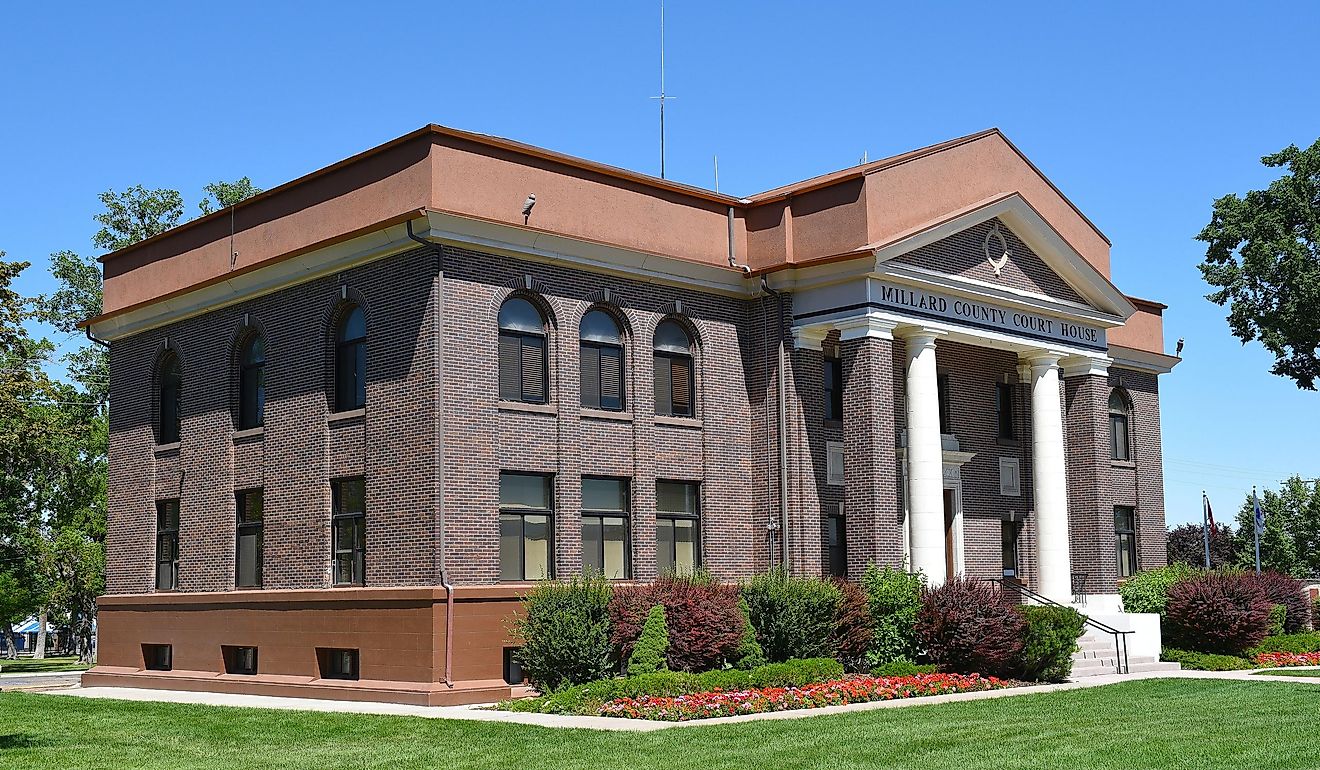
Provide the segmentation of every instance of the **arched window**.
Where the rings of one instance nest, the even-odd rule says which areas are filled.
[[[345,309],[340,318],[336,334],[335,363],[335,411],[340,412],[363,408],[365,404],[366,386],[366,334],[365,317],[360,307],[354,305]]]
[[[498,315],[499,337],[500,400],[544,404],[547,400],[547,352],[545,319],[539,310],[526,298],[512,297],[504,302]]]
[[[1111,394],[1108,404],[1111,441],[1111,459],[1127,461],[1131,459],[1130,435],[1129,430],[1129,408],[1126,399],[1121,391],[1115,389]]]
[[[581,394],[581,405],[585,407],[621,411],[625,405],[623,341],[619,326],[611,315],[602,310],[597,309],[589,312],[583,317],[580,328]]]
[[[654,345],[654,373],[656,414],[661,415],[690,417],[694,415],[693,407],[694,380],[691,338],[681,325],[671,319],[660,323],[655,332]]]
[[[239,415],[239,430],[245,430],[264,426],[264,412],[265,390],[264,372],[265,360],[264,338],[258,334],[253,334],[245,342],[242,348],[239,366],[239,386],[240,392]]]
[[[171,444],[180,441],[181,417],[182,382],[181,364],[176,354],[169,351],[160,363],[158,419],[158,443],[163,444]]]

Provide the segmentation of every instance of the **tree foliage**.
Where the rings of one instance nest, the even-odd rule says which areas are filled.
[[[1167,559],[1169,564],[1184,563],[1199,568],[1206,568],[1203,525],[1188,523],[1171,529],[1168,534],[1167,545]],[[1216,569],[1236,564],[1236,544],[1232,527],[1226,524],[1217,524],[1210,532],[1210,569]]]
[[[203,188],[206,195],[198,204],[203,215],[234,205],[261,192],[261,188],[255,186],[247,176],[233,182],[217,181],[207,185]]]
[[[109,251],[117,251],[159,234],[177,225],[184,212],[183,198],[177,190],[163,189],[148,190],[141,185],[135,185],[122,192],[107,190],[98,196],[106,209],[93,218],[103,226],[91,239],[96,247]]]
[[[1231,193],[1214,201],[1211,220],[1196,238],[1208,244],[1205,259],[1199,266],[1206,282],[1217,289],[1206,297],[1219,305],[1229,305],[1228,322],[1233,334],[1245,343],[1258,340],[1276,357],[1272,372],[1292,379],[1301,388],[1314,391],[1316,378],[1320,373],[1320,139],[1304,150],[1292,145],[1261,160],[1269,168],[1287,168],[1286,173],[1263,190],[1249,191],[1244,198]]]

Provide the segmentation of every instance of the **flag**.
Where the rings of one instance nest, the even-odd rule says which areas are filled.
[[[1255,531],[1257,536],[1263,534],[1265,525],[1265,515],[1255,491],[1253,489],[1253,503]]]
[[[1203,494],[1204,506],[1205,510],[1204,513],[1210,529],[1212,532],[1216,527],[1212,507],[1208,498],[1209,497]]]

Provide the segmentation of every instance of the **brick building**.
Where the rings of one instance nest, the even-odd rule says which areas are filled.
[[[441,703],[489,700],[507,693],[508,618],[528,580],[594,568],[623,581],[699,566],[728,581],[783,563],[794,573],[859,575],[870,562],[919,568],[935,583],[954,573],[1013,579],[1053,599],[1111,602],[1120,576],[1164,562],[1158,378],[1178,361],[1163,352],[1160,304],[1125,296],[1109,280],[1109,241],[995,129],[740,199],[487,136],[431,126],[105,257],[105,306],[88,331],[111,346],[111,420],[107,591],[100,608],[100,662],[86,683]]]

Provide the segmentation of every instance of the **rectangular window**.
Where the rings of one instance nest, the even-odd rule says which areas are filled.
[[[842,360],[836,356],[832,357],[827,356],[823,363],[824,404],[824,420],[843,420],[843,393]]]
[[[365,585],[365,479],[358,477],[332,481],[332,519],[333,581],[335,585]]]
[[[693,416],[693,392],[694,388],[692,358],[688,355],[657,353],[654,358],[654,382],[656,415],[689,417]]]
[[[842,486],[845,482],[844,468],[845,446],[844,442],[826,441],[826,457],[827,485]]]
[[[1115,460],[1127,461],[1131,459],[1127,418],[1125,414],[1111,412],[1109,416],[1111,441],[1111,458]]]
[[[235,585],[241,588],[261,587],[262,583],[263,551],[263,491],[259,489],[236,492],[237,524],[237,535]]]
[[[1000,494],[1004,496],[1020,496],[1021,492],[1020,458],[1006,457],[1000,457],[999,462]]]
[[[949,375],[941,372],[937,377],[937,388],[940,430],[942,434],[950,435],[954,433],[951,409],[951,389]]]
[[[539,580],[553,577],[553,565],[551,555],[552,508],[552,476],[540,474],[501,472],[500,477],[500,512],[499,516],[501,581]]]
[[[515,685],[521,685],[525,683],[526,679],[523,669],[517,658],[518,647],[503,647],[504,674],[504,680],[506,684]]]
[[[318,665],[321,678],[326,679],[336,679],[355,680],[359,679],[359,651],[355,649],[341,649],[317,648]]]
[[[500,380],[500,398],[504,400],[531,403],[547,403],[547,351],[545,337],[537,335],[501,332],[499,336]]]
[[[700,511],[698,484],[686,482],[657,481],[656,554],[658,571],[663,574],[670,572],[681,575],[690,575],[701,566],[699,515]]]
[[[222,646],[222,654],[225,664],[226,674],[255,675],[257,671],[257,648],[252,646],[227,646]]]
[[[630,577],[630,550],[629,523],[630,497],[627,479],[609,478],[582,478],[582,532],[583,552],[582,557],[584,570],[599,572],[609,579],[624,579]]]
[[[168,671],[172,670],[172,645],[164,644],[143,644],[142,646],[145,670]]]
[[[1136,521],[1135,516],[1135,509],[1130,506],[1114,506],[1115,538],[1118,573],[1119,577],[1129,577],[1137,573]]]
[[[156,590],[174,590],[178,589],[179,569],[179,547],[180,503],[178,499],[156,501],[157,524],[156,547]]]
[[[838,513],[827,517],[827,534],[828,574],[833,576],[842,577],[847,577],[847,546],[845,521],[841,509]]]
[[[1002,574],[1004,578],[1018,578],[1019,574],[1018,557],[1018,542],[1021,529],[1021,522],[1003,520],[1001,526]]]
[[[613,345],[582,342],[580,349],[580,361],[581,399],[583,407],[620,411],[624,409],[623,366],[623,348]]]
[[[998,439],[1011,440],[1017,439],[1013,417],[1014,389],[1010,383],[996,383],[996,411],[997,435]]]

